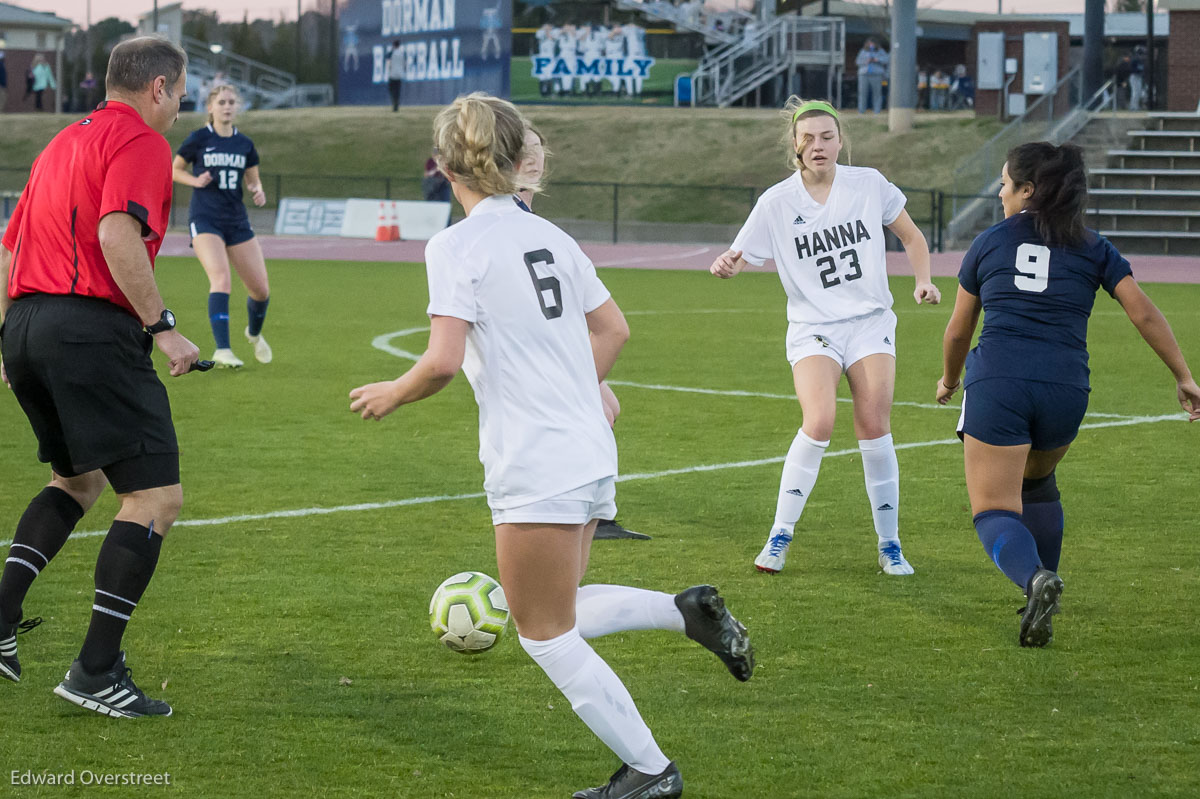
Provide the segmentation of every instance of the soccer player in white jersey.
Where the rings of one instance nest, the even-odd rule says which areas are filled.
[[[913,297],[919,302],[939,303],[941,295],[930,279],[929,251],[924,237],[904,209],[906,197],[875,169],[836,164],[844,142],[836,110],[829,103],[790,97],[785,107],[789,163],[796,172],[762,194],[730,249],[716,259],[709,270],[721,279],[735,277],[748,263],[758,265],[773,258],[788,297],[786,350],[804,420],[786,456],[772,529],[755,565],[761,572],[781,572],[795,528],[815,484],[834,425],[838,386],[844,372],[852,394],[854,428],[863,460],[866,488],[877,536],[879,565],[889,576],[914,573],[902,552],[898,533],[899,469],[890,429],[890,412],[894,391],[896,318],[886,276],[884,226],[900,238],[917,279]]]
[[[738,680],[749,679],[755,661],[748,637],[713,586],[695,586],[676,595],[623,586],[579,584],[585,572],[596,519],[611,518],[615,510],[616,445],[602,408],[599,386],[629,335],[623,315],[576,242],[550,222],[522,209],[514,200],[528,123],[514,105],[481,92],[461,97],[437,115],[434,128],[439,163],[467,217],[431,238],[426,249],[431,325],[428,348],[414,366],[397,380],[364,385],[350,392],[352,410],[366,419],[381,419],[402,405],[428,397],[447,385],[461,367],[473,387],[480,411],[480,458],[484,466],[484,485],[494,522],[499,572],[522,646],[564,694],[579,717],[624,763],[607,785],[574,793],[578,799],[632,796],[663,799],[681,795],[683,783],[676,766],[662,752],[619,678],[583,639],[625,630],[666,628],[683,632],[715,653]]]

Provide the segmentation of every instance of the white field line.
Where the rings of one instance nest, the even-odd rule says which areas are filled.
[[[282,518],[295,518],[342,513],[378,510],[441,502],[484,498],[483,492],[417,497],[397,500],[328,507],[313,507],[203,519],[180,520],[175,523],[175,527],[203,527]],[[624,474],[617,477],[617,482],[659,479],[664,477],[770,465],[783,462],[783,455],[770,458],[693,466],[645,473]],[[1132,417],[1119,420],[1082,424],[1080,430],[1117,427],[1185,420],[1187,415],[1179,414]],[[902,450],[961,444],[957,437],[935,440],[895,444],[895,449]],[[73,533],[71,538],[87,538],[107,535],[107,529]],[[826,452],[825,458],[853,455],[860,453],[857,448]],[[0,541],[0,547],[8,547],[12,540]]]
[[[614,267],[628,265],[635,265],[658,261],[673,261],[679,259],[695,257],[711,252],[725,252],[714,245],[679,253],[666,254],[657,256],[641,256],[593,263],[597,267]]]
[[[606,382],[611,386],[622,386],[631,388],[722,396],[774,399],[796,401],[795,394],[787,394],[738,390],[726,390],[658,384],[648,384],[610,379]],[[421,356],[390,344],[393,339],[429,331],[429,326],[420,326],[377,336],[372,342],[372,346],[395,356],[415,361]],[[894,401],[892,406],[897,406],[936,410],[962,410],[956,405],[941,406],[935,403],[924,403],[904,401]],[[1141,417],[1119,414],[1110,414],[1088,411],[1087,417],[1121,419],[1132,419]],[[851,398],[842,397],[837,400],[842,403],[853,403]],[[705,313],[725,312],[718,309],[701,311]],[[647,314],[660,313],[655,311],[643,311]],[[734,312],[745,312],[745,308]]]

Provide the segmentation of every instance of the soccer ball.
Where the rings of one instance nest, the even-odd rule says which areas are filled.
[[[441,642],[454,651],[467,654],[481,653],[493,647],[503,635],[510,615],[503,589],[497,581],[480,572],[463,572],[454,575],[440,584],[431,599],[429,608],[431,628]]]

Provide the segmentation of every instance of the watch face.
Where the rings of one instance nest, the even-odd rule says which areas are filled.
[[[174,314],[169,310],[164,310],[162,316],[162,320],[168,323],[171,328],[174,328],[176,325],[176,320]]]

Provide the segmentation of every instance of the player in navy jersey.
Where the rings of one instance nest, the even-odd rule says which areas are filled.
[[[209,316],[216,347],[212,360],[222,367],[240,367],[244,364],[231,350],[229,330],[229,297],[231,289],[231,263],[246,287],[248,323],[244,333],[254,349],[255,358],[263,364],[271,362],[272,351],[261,333],[269,301],[269,285],[263,254],[250,225],[243,199],[243,185],[248,189],[256,206],[263,206],[266,200],[259,173],[259,156],[252,141],[233,125],[240,101],[237,90],[228,84],[213,86],[206,99],[208,124],[190,134],[180,147],[174,160],[174,181],[193,188],[189,212],[189,226],[193,247],[210,281]]]
[[[1103,286],[1121,305],[1141,335],[1172,372],[1177,382],[1177,397],[1192,422],[1200,418],[1200,393],[1167,321],[1134,280],[1130,266],[1109,241],[1083,226],[1088,181],[1079,147],[1038,142],[1013,148],[1003,169],[1000,196],[1006,219],[979,235],[963,259],[955,307],[944,337],[944,373],[937,386],[936,400],[944,405],[957,389],[965,362],[964,398],[958,433],[963,438],[966,481],[979,540],[998,567],[1027,594],[1018,636],[1021,646],[1044,647],[1052,638],[1051,617],[1058,612],[1063,583],[1057,572],[1065,523],[1054,471],[1077,433],[1088,403],[1089,374],[1086,332],[1096,293]],[[978,345],[967,354],[981,310],[987,313]]]

